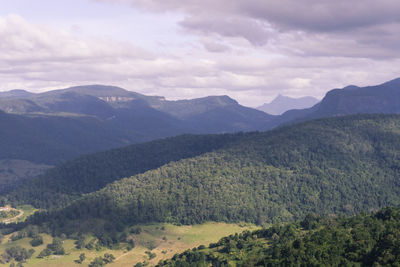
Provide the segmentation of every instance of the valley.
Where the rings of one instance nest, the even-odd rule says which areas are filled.
[[[2,150],[0,204],[4,207],[2,213],[0,254],[4,264],[22,264],[26,266],[187,266],[205,266],[209,264],[239,266],[269,263],[279,266],[286,263],[369,262],[371,253],[378,253],[379,237],[346,237],[333,242],[348,251],[344,242],[369,242],[368,249],[349,255],[339,250],[335,259],[324,256],[327,251],[319,251],[316,259],[307,258],[310,252],[301,250],[303,244],[328,231],[346,232],[347,224],[355,217],[388,228],[397,223],[396,207],[400,206],[400,116],[396,104],[399,79],[374,87],[354,87],[332,90],[315,106],[301,110],[293,110],[274,116],[243,107],[229,97],[221,96],[190,100],[168,101],[161,97],[145,96],[114,87],[98,86],[74,87],[42,94],[21,94],[43,110],[26,110],[26,101],[18,100],[21,92],[5,94],[11,102],[3,101],[1,105],[14,105],[11,113],[0,112],[0,121],[11,127],[0,130]],[[397,253],[393,251],[394,259],[379,258],[379,263],[396,262]],[[360,99],[370,99],[368,108],[357,105]],[[309,218],[316,227],[309,230],[305,223]],[[380,218],[389,212],[390,224]],[[156,124],[150,117],[172,124]],[[33,131],[13,133],[14,129],[26,129]],[[242,128],[241,120],[247,121],[248,126]],[[151,138],[145,131],[155,131]],[[134,126],[124,127],[129,120]],[[144,139],[125,139],[140,136]],[[136,125],[135,118],[143,120]],[[331,236],[325,237],[330,245]],[[136,132],[135,127],[144,131]]]

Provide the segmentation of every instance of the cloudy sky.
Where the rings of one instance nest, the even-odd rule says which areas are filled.
[[[169,99],[177,99],[226,94],[249,106],[256,106],[269,101],[279,93],[295,97],[310,95],[320,98],[330,89],[343,87],[350,84],[361,85],[372,85],[400,77],[400,1],[394,0],[184,0],[1,0],[0,5],[0,91],[19,88],[37,92],[82,84],[101,84],[116,85],[140,93],[165,96]]]

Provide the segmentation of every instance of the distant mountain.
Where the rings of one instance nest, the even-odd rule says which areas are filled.
[[[164,97],[156,96],[148,96],[112,86],[96,85],[80,86],[34,94],[21,90],[16,90],[0,93],[0,110],[7,112],[0,114],[0,159],[18,159],[43,164],[56,164],[68,159],[87,153],[187,133],[220,133],[257,130],[274,117],[260,111],[242,106],[227,96],[212,96],[198,99],[175,101],[167,101]]]
[[[400,78],[376,86],[358,87],[353,85],[345,87],[342,89],[334,89],[328,92],[322,100],[311,108],[298,110],[290,110],[279,116],[277,116],[268,122],[263,129],[268,130],[276,127],[280,125],[288,124],[303,121],[319,118],[345,115],[360,114],[400,114]]]
[[[4,92],[0,92],[0,97],[15,98],[26,98],[30,97],[34,95],[35,94],[21,89],[15,89],[13,90],[12,90]]]
[[[274,117],[260,111],[242,106],[227,96],[212,96],[189,100],[169,101],[159,96],[148,96],[126,90],[118,87],[98,85],[87,85],[74,87],[37,94],[26,95],[22,98],[17,98],[12,91],[3,93],[4,97],[0,97],[0,109],[10,113],[24,114],[41,112],[56,115],[62,113],[96,116],[100,119],[114,121],[120,125],[124,123],[126,127],[142,124],[144,120],[148,126],[146,128],[155,132],[160,131],[165,133],[157,137],[162,137],[174,135],[181,133],[216,133],[257,130]],[[140,127],[132,127],[136,131],[141,131],[147,134],[146,130]],[[14,95],[11,100],[9,95]]]
[[[261,111],[242,106],[227,96],[212,96],[189,100],[169,101],[159,96],[148,96],[113,86],[96,85],[80,86],[34,94],[21,90],[16,90],[0,93],[0,109],[12,114],[3,114],[4,120],[0,122],[0,135],[8,136],[0,147],[0,159],[17,159],[28,160],[33,159],[43,164],[51,164],[75,157],[83,153],[93,152],[108,148],[116,147],[187,133],[203,134],[208,133],[225,133],[243,131],[269,130],[278,126],[317,118],[364,113],[400,113],[400,78],[377,86],[362,87],[350,86],[328,92],[322,101],[310,108],[290,110],[279,116],[270,115]],[[280,96],[273,103],[284,103],[288,98]],[[88,139],[82,145],[80,140],[84,137]]]
[[[400,78],[399,78],[380,85],[364,87],[350,86],[340,89],[336,89],[329,91],[316,109],[309,117],[322,117],[335,115],[345,115],[363,113],[376,113],[395,114],[400,113]]]
[[[302,109],[309,108],[313,106],[319,102],[319,100],[313,97],[308,96],[299,98],[292,98],[287,96],[283,96],[279,94],[276,98],[269,103],[266,103],[259,107],[257,107],[257,109],[273,115],[280,115],[289,110],[296,109]]]

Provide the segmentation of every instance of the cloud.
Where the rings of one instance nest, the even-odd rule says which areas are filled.
[[[239,15],[250,18],[264,20],[287,28],[320,31],[327,31],[348,30],[348,29],[400,21],[400,17],[398,15],[400,11],[400,2],[396,0],[383,0],[379,1],[371,0],[338,0],[334,1],[328,0],[225,0],[214,1],[210,0],[187,0],[183,2],[179,0],[94,0],[100,2],[128,3],[132,5],[154,11],[176,11],[203,17],[207,15]]]
[[[397,22],[389,19],[354,27],[344,30],[340,27],[323,30],[302,25],[293,25],[261,17],[266,11],[255,12],[256,1],[245,2],[231,1],[199,1],[177,2],[170,0],[161,2],[155,1],[123,1],[129,4],[136,4],[153,12],[170,11],[186,13],[180,24],[183,30],[180,34],[191,34],[196,38],[186,39],[180,44],[174,43],[173,49],[168,50],[168,39],[162,39],[166,49],[148,51],[129,42],[123,43],[110,38],[85,36],[83,31],[64,32],[52,27],[35,24],[17,15],[0,17],[0,90],[19,88],[39,91],[77,85],[95,83],[117,85],[139,93],[162,95],[172,99],[192,98],[209,95],[226,94],[237,99],[242,104],[257,106],[272,99],[279,93],[296,97],[311,95],[322,97],[330,88],[343,87],[349,84],[364,85],[376,84],[399,76],[400,63],[398,47],[399,43]]]
[[[178,12],[186,15],[179,25],[194,34],[225,37],[230,38],[234,37],[245,39],[255,46],[270,46],[274,44],[281,48],[280,52],[311,54],[315,56],[335,56],[379,58],[384,57],[399,57],[398,49],[400,30],[400,2],[396,0],[351,0],[339,0],[335,1],[327,0],[223,0],[216,1],[206,0],[188,0],[183,2],[178,0],[95,0],[104,2],[125,3],[154,12]],[[315,50],[314,54],[311,50]]]
[[[230,17],[226,18],[222,17],[216,17],[204,19],[204,18],[196,16],[192,16],[184,19],[180,24],[183,27],[193,32],[197,32],[203,34],[210,34],[217,33],[222,36],[227,37],[240,37],[244,38],[254,45],[263,45],[268,42],[269,36],[272,32],[268,25],[260,21],[254,20],[249,20],[244,18],[238,17]]]
[[[231,49],[229,46],[222,43],[216,42],[214,41],[204,40],[203,39],[202,44],[207,51],[213,53],[223,53],[231,51]]]
[[[6,62],[18,62],[25,63],[29,62],[62,61],[97,60],[107,61],[108,60],[114,60],[117,58],[139,58],[144,59],[152,57],[151,53],[127,43],[119,43],[106,40],[84,38],[72,35],[65,32],[52,30],[52,29],[39,25],[30,24],[21,17],[17,15],[10,15],[0,19],[0,40],[1,38],[0,48],[3,53],[0,54],[0,59]]]

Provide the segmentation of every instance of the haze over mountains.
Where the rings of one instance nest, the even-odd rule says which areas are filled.
[[[269,103],[266,103],[261,106],[257,107],[257,109],[265,112],[272,115],[280,115],[289,110],[296,109],[302,109],[309,108],[313,106],[319,102],[319,100],[313,97],[308,96],[299,98],[294,98],[286,96],[281,95],[279,94],[278,96]]]

